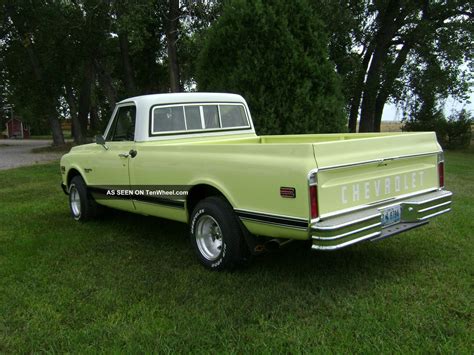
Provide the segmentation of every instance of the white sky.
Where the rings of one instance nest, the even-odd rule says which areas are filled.
[[[451,115],[453,110],[459,111],[460,109],[464,108],[472,114],[474,113],[474,92],[472,92],[469,99],[470,103],[462,103],[453,99],[448,99],[445,108],[445,115],[447,116]],[[382,121],[401,121],[402,117],[402,112],[400,109],[397,113],[397,107],[392,104],[386,104],[383,113],[382,117]]]

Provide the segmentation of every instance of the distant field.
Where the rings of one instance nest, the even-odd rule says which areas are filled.
[[[382,121],[381,126],[381,132],[401,132],[402,122],[398,121]]]
[[[398,121],[382,121],[381,126],[381,132],[401,132],[402,123]]]

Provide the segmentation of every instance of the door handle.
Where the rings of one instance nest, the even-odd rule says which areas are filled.
[[[122,158],[126,158],[130,157],[133,158],[137,155],[137,151],[132,149],[127,153],[121,153],[117,155]]]

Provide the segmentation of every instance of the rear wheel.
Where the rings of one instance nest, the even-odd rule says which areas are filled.
[[[190,236],[191,242],[198,258],[203,265],[214,270],[232,269],[243,261],[246,254],[245,245],[241,228],[231,206],[223,199],[219,197],[213,196],[205,199],[197,204],[191,216],[190,223]]]
[[[69,203],[71,214],[74,219],[78,221],[85,221],[96,217],[101,209],[100,207],[93,198],[90,194],[84,181],[80,175],[73,177],[69,185]]]

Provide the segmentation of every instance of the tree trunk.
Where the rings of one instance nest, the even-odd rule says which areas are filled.
[[[132,96],[136,95],[136,89],[134,77],[131,62],[129,53],[128,36],[127,32],[120,32],[118,36],[119,38],[120,51],[121,51],[122,64],[124,69],[124,78],[126,91],[128,96]]]
[[[355,92],[351,100],[350,115],[348,124],[349,132],[354,133],[357,131],[357,121],[359,110],[364,84],[365,74],[373,52],[373,43],[367,49],[366,54],[365,52],[364,57],[360,71],[356,80],[356,83],[354,87]]]
[[[85,134],[87,131],[88,118],[90,110],[91,102],[91,97],[92,85],[94,77],[94,67],[92,61],[90,61],[85,64],[84,72],[84,76],[79,95],[78,118],[79,124],[83,133],[82,140],[79,142],[80,144],[85,143]]]
[[[351,99],[349,118],[348,125],[348,129],[350,133],[356,133],[357,131],[357,121],[360,104],[360,102],[362,94],[362,88],[363,82],[358,86],[354,88],[355,91],[353,96]],[[357,82],[361,82],[358,79]]]
[[[57,117],[56,109],[54,108],[50,114],[48,114],[48,118],[50,125],[52,131],[53,145],[56,146],[64,145],[65,143],[63,134],[60,123]]]
[[[49,101],[51,101],[50,105],[51,107],[47,114],[52,134],[53,144],[55,146],[65,145],[64,137],[57,115],[56,108],[55,99],[54,95],[50,94],[50,90],[48,88],[49,83],[45,82],[43,72],[38,59],[32,47],[32,43],[26,46],[27,52],[37,81],[44,86],[45,90],[45,98]]]
[[[91,132],[92,130],[95,134],[99,129],[99,120],[97,107],[95,103],[91,105],[90,114],[90,120]]]
[[[408,55],[410,51],[413,46],[414,42],[411,38],[415,38],[413,36],[406,41],[402,48],[399,52],[395,61],[391,67],[386,69],[386,76],[381,88],[377,96],[375,104],[374,123],[374,132],[380,132],[381,126],[381,121],[384,107],[392,89],[394,83],[403,65],[406,61]]]
[[[372,132],[374,129],[376,100],[380,86],[382,70],[387,57],[389,45],[398,28],[399,22],[396,20],[400,13],[400,6],[398,1],[390,1],[385,11],[379,14],[378,25],[378,30],[375,39],[376,43],[373,56],[370,65],[364,89],[361,108],[361,115],[359,132]]]
[[[359,132],[371,132],[374,130],[375,112],[375,104],[380,84],[380,75],[382,68],[382,64],[386,56],[386,51],[380,50],[376,50],[368,73],[363,95],[361,109],[361,116],[359,128]]]
[[[177,35],[179,20],[180,11],[179,8],[179,0],[169,0],[169,11],[167,17],[166,31],[167,45],[168,56],[169,64],[170,84],[170,88],[171,92],[181,92],[180,80],[179,65],[177,53],[177,45],[178,35]]]
[[[385,104],[388,97],[388,95],[385,97],[379,94],[376,99],[375,105],[374,120],[374,127],[373,131],[376,132],[380,132],[381,130],[381,121]]]
[[[72,135],[75,143],[80,145],[83,141],[83,132],[79,121],[75,99],[73,91],[71,85],[66,85],[66,98],[70,111],[71,118],[72,124]]]
[[[113,111],[115,107],[117,100],[117,96],[116,91],[113,85],[113,81],[111,76],[101,64],[98,60],[94,60],[94,65],[97,72],[100,85],[109,103],[110,110]]]
[[[14,5],[9,4],[4,7],[13,25],[23,39],[23,43],[31,64],[35,78],[38,82],[45,90],[44,95],[45,99],[49,102],[50,109],[47,110],[48,119],[51,128],[53,141],[53,145],[65,145],[63,133],[57,116],[55,106],[56,108],[55,96],[51,94],[51,91],[49,87],[49,83],[44,76],[43,70],[38,57],[34,49],[34,45],[31,41],[28,35],[29,31],[25,24],[21,20],[17,21]]]
[[[65,143],[63,133],[57,116],[55,100],[54,95],[50,94],[50,91],[48,87],[49,83],[45,82],[42,68],[30,41],[27,39],[24,41],[26,50],[28,54],[33,70],[36,79],[45,89],[45,98],[49,101],[51,101],[50,108],[47,113],[48,119],[52,133],[53,145],[56,146],[64,145]]]

